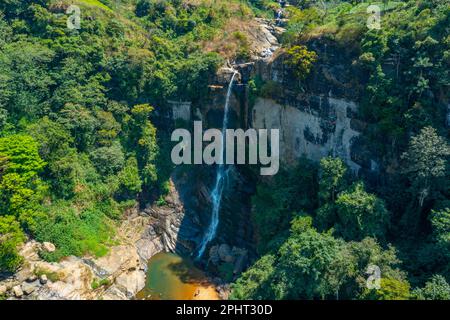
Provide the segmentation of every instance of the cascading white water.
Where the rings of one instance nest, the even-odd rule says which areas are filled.
[[[201,258],[205,250],[208,243],[215,237],[217,229],[219,222],[219,212],[221,204],[223,188],[224,188],[224,182],[226,175],[224,156],[225,152],[225,138],[226,130],[228,127],[228,120],[229,106],[230,98],[235,77],[237,73],[235,70],[231,79],[228,87],[224,109],[224,113],[222,129],[222,136],[221,157],[222,161],[219,164],[217,168],[215,185],[211,193],[212,205],[212,209],[211,222],[203,238],[197,255],[197,259]]]

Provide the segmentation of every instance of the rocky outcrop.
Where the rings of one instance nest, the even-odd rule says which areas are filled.
[[[287,57],[283,49],[279,49],[277,38],[283,30],[267,21],[259,19],[262,31],[259,43],[273,43],[278,50],[267,56],[254,57],[250,62],[233,65],[233,69],[240,73],[231,98],[230,127],[280,130],[280,159],[283,165],[294,165],[301,156],[316,161],[326,156],[333,156],[342,158],[354,173],[358,174],[363,170],[371,172],[377,167],[378,159],[370,153],[361,136],[368,125],[358,117],[358,107],[361,89],[364,83],[352,63],[352,49],[339,48],[332,41],[324,39],[312,39],[307,46],[318,53],[319,60],[306,80],[299,80],[285,62]],[[223,115],[223,102],[226,86],[233,71],[229,68],[222,68],[219,72],[204,105],[200,108],[201,118],[207,120],[205,127],[218,127]],[[251,79],[257,79],[262,87],[258,88],[258,97],[253,96],[250,102],[248,84]]]
[[[25,263],[17,273],[0,282],[0,294],[5,295],[10,299],[63,300],[85,300],[100,299],[111,300],[132,299],[145,285],[147,261],[155,254],[165,249],[162,238],[154,232],[154,218],[135,211],[124,220],[117,233],[119,245],[112,247],[106,256],[99,258],[70,256],[59,262],[45,262],[39,256],[39,252],[43,250],[54,250],[55,246],[50,243],[39,243],[33,240],[26,243],[20,251]]]
[[[161,249],[167,252],[176,252],[176,246],[179,241],[178,237],[181,225],[184,219],[185,212],[183,203],[180,198],[179,192],[175,186],[173,180],[170,180],[168,195],[164,198],[165,204],[162,206],[154,205],[145,209],[143,213],[151,217],[154,222],[151,227],[147,230],[147,234],[139,242],[140,250],[141,254],[148,256],[148,250],[156,245],[155,244],[152,239],[156,237],[160,239],[160,243]]]
[[[253,52],[254,52],[253,60],[264,59],[270,58],[276,50],[280,48],[278,37],[284,32],[283,28],[273,25],[272,21],[267,19],[258,19],[258,18],[254,20],[257,22],[257,27],[249,31],[251,33],[253,42],[252,43]]]
[[[216,266],[219,266],[223,264],[229,264],[233,266],[233,275],[239,275],[247,264],[248,260],[248,252],[245,248],[231,247],[227,244],[221,244],[212,246],[209,251],[209,261]]]
[[[282,105],[271,99],[261,98],[257,99],[252,111],[251,126],[258,129],[280,129],[280,153],[284,162],[293,164],[301,157],[306,157],[312,160],[317,161],[329,155],[339,157],[344,160],[354,172],[358,172],[360,166],[352,160],[351,155],[352,144],[360,134],[351,127],[352,114],[356,111],[357,107],[355,103],[341,99],[317,96],[318,103],[318,109],[312,109],[307,105],[300,107],[289,105]]]

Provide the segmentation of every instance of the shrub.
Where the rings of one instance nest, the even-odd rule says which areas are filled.
[[[298,78],[302,80],[306,78],[311,71],[313,64],[317,61],[318,57],[314,51],[309,51],[306,46],[302,45],[297,45],[290,48],[286,51],[287,56],[285,62],[289,66],[291,67],[294,73]]]
[[[19,224],[13,216],[0,216],[0,271],[13,271],[19,266],[22,261],[22,257],[18,254],[17,247],[25,240],[25,236],[21,229]]]

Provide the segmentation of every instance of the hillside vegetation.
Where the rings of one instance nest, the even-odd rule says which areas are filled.
[[[449,170],[448,159],[450,152],[447,114],[450,79],[450,1],[385,1],[376,3],[382,11],[380,29],[367,28],[367,4],[360,1],[327,1],[319,2],[300,0],[287,9],[289,20],[284,38],[286,62],[299,80],[296,89],[306,91],[311,80],[307,75],[314,70],[314,62],[326,64],[319,51],[314,54],[313,48],[323,48],[352,61],[346,61],[350,69],[352,90],[360,106],[358,117],[363,122],[361,142],[386,171],[356,179],[339,158],[325,158],[317,165],[304,160],[294,169],[280,173],[271,181],[261,181],[253,201],[253,215],[258,237],[258,250],[261,256],[233,285],[232,299],[450,299],[450,261]],[[366,286],[372,272],[366,273],[371,265],[381,270],[380,290]],[[254,81],[256,95],[261,94],[268,85]]]
[[[23,263],[17,249],[29,238],[54,243],[57,251],[40,253],[45,260],[56,261],[68,256],[104,256],[116,242],[115,229],[130,209],[156,202],[162,203],[173,167],[169,158],[170,132],[168,100],[191,101],[200,104],[217,69],[228,61],[246,61],[251,58],[252,29],[256,26],[254,17],[273,19],[280,5],[276,0],[10,0],[0,2],[0,273],[12,273]],[[252,213],[258,257],[245,272],[234,279],[231,297],[235,299],[450,299],[450,180],[448,159],[450,155],[448,112],[450,77],[450,0],[412,0],[375,2],[382,10],[381,29],[367,28],[367,3],[355,0],[291,0],[284,13],[287,18],[280,52],[286,59],[285,67],[296,77],[292,90],[304,94],[317,65],[323,62],[319,46],[339,50],[352,75],[353,90],[359,101],[358,119],[365,124],[361,132],[362,142],[371,155],[376,155],[384,171],[375,177],[355,177],[339,158],[327,157],[315,164],[303,158],[294,168],[286,168],[271,179],[258,180],[252,203]],[[270,97],[280,89],[253,77],[249,83],[250,103],[258,96]],[[68,29],[66,10],[73,3],[81,8],[81,29]],[[380,289],[367,286],[368,266],[379,268],[381,277]]]
[[[157,132],[154,122],[168,112],[166,101],[170,98],[199,100],[207,88],[208,80],[225,59],[217,52],[202,50],[204,43],[216,38],[231,19],[248,20],[253,14],[249,6],[239,1],[101,1],[93,0],[71,1],[24,1],[14,0],[0,3],[0,235],[0,270],[13,272],[21,263],[16,247],[25,240],[25,234],[41,241],[49,241],[56,245],[57,250],[44,258],[56,260],[69,255],[104,255],[114,240],[114,227],[127,209],[135,206],[141,198],[143,203],[156,199],[166,191],[165,184],[171,169],[166,159],[165,146],[168,142],[163,132]],[[81,8],[81,29],[68,30],[66,10],[71,3]]]

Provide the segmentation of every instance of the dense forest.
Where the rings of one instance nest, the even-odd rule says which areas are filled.
[[[247,61],[250,57],[250,45],[245,32],[226,32],[231,24],[238,24],[259,17],[272,19],[281,3],[269,0],[166,0],[36,0],[8,0],[0,2],[0,273],[14,273],[24,262],[17,249],[28,239],[54,243],[56,251],[42,253],[42,259],[56,262],[67,256],[104,256],[115,243],[114,232],[127,210],[155,202],[164,203],[173,166],[170,161],[169,99],[201,102],[208,89],[209,81],[226,61]],[[303,90],[320,57],[311,44],[317,41],[332,42],[354,58],[351,62],[360,98],[358,116],[366,125],[363,132],[364,141],[387,169],[377,177],[354,174],[339,157],[325,157],[318,163],[303,158],[293,167],[285,167],[273,178],[257,178],[251,213],[258,257],[231,285],[231,299],[450,299],[450,156],[448,111],[450,79],[450,0],[413,0],[376,2],[383,11],[381,29],[367,29],[367,4],[362,1],[333,1],[291,0],[285,10],[288,18],[281,41],[286,63],[298,80],[298,90]],[[73,2],[83,11],[82,28],[67,29],[66,7]],[[366,285],[368,265],[380,267],[381,289],[369,289]],[[250,79],[251,96],[271,95],[270,84]]]

